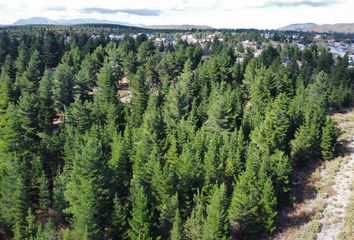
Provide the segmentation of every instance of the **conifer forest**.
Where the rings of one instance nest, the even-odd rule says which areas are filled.
[[[155,43],[156,36],[175,36],[176,32],[154,33],[137,29],[121,29],[125,34],[120,38],[110,38],[109,26],[87,26],[65,27],[38,26],[6,28],[0,30],[0,239],[66,240],[87,239],[169,239],[174,240],[259,239],[272,235],[276,229],[280,209],[294,203],[293,184],[294,172],[312,162],[331,159],[337,154],[335,145],[339,133],[336,124],[328,117],[331,113],[351,105],[354,97],[354,69],[348,66],[348,56],[335,57],[325,48],[309,43],[302,49],[282,35],[273,40],[256,31],[235,32],[223,31],[204,45],[189,43],[178,37],[174,43]],[[255,54],[253,48],[244,48],[239,43],[249,39],[265,46],[261,54]],[[203,31],[195,31],[199,35],[208,34]]]

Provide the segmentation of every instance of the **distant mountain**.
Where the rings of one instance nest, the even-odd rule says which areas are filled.
[[[206,25],[151,25],[149,26],[145,26],[146,28],[162,30],[183,30],[196,29],[205,30],[212,29],[214,28]]]
[[[25,25],[67,25],[90,24],[108,24],[121,25],[135,27],[139,27],[151,29],[166,30],[179,30],[198,29],[202,29],[204,30],[209,29],[213,29],[212,27],[205,25],[154,25],[148,26],[123,22],[114,21],[98,19],[67,19],[53,20],[48,18],[40,17],[34,17],[26,19],[21,19],[11,24],[16,26]]]
[[[98,19],[68,19],[52,20],[47,18],[41,17],[31,17],[33,18],[25,19],[21,19],[13,23],[13,25],[19,26],[20,25],[68,25],[89,24],[110,24],[121,25],[138,27],[142,27],[142,25],[131,24],[126,22],[121,22],[113,21]]]
[[[21,19],[13,23],[13,25],[55,25],[56,23],[56,22],[52,20],[47,18],[37,17],[32,17],[34,18],[25,19]]]
[[[294,31],[315,32],[324,33],[328,32],[347,33],[354,33],[354,23],[349,23],[329,24],[325,24],[321,25],[313,23],[306,23],[302,24],[294,24],[283,27],[278,29],[278,30],[285,31]]]
[[[306,29],[308,29],[316,25],[315,23],[305,23],[301,24],[292,24],[278,29],[278,30],[285,31],[306,31]]]

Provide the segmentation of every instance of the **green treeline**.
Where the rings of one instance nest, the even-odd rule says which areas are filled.
[[[20,38],[12,37],[9,31],[1,31],[0,38],[0,237],[15,239],[255,239],[259,236],[272,234],[276,229],[278,209],[293,202],[292,187],[293,171],[309,162],[333,157],[338,130],[328,116],[329,109],[337,109],[350,105],[353,100],[354,71],[348,68],[348,57],[334,59],[331,53],[315,45],[301,50],[294,45],[279,47],[267,46],[259,57],[254,57],[249,48],[242,62],[234,52],[236,36],[222,42],[215,39],[207,53],[198,45],[189,45],[179,40],[175,46],[156,46],[143,34],[134,39],[128,36],[116,42],[103,37],[92,39],[84,33],[78,33],[68,42],[56,31],[26,33]],[[121,87],[117,81],[128,78],[131,100],[123,103],[117,94]]]

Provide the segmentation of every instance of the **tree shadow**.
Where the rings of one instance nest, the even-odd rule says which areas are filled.
[[[278,220],[278,226],[277,228],[281,233],[284,229],[297,227],[304,224],[308,223],[311,219],[311,218],[315,213],[311,209],[301,208],[301,205],[305,204],[306,202],[316,198],[317,192],[314,182],[316,181],[316,177],[313,176],[313,174],[318,167],[320,166],[321,162],[315,162],[309,163],[300,169],[296,169],[294,175],[292,192],[293,190],[294,201],[292,206],[288,206],[283,208],[279,211]]]

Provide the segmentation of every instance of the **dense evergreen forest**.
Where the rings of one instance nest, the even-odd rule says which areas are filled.
[[[180,41],[175,45],[157,46],[142,33],[135,38],[128,35],[118,41],[110,41],[104,34],[94,39],[83,29],[65,33],[55,30],[34,28],[30,31],[10,28],[0,31],[0,238],[11,239],[257,239],[261,236],[269,236],[276,230],[278,210],[294,202],[292,178],[295,170],[304,167],[309,162],[331,159],[335,153],[335,144],[338,134],[335,124],[328,116],[330,112],[350,105],[353,99],[354,70],[348,67],[348,57],[334,59],[328,50],[312,45],[300,51],[296,45],[286,44],[282,47],[267,46],[259,57],[254,57],[251,50],[241,62],[234,50],[240,35],[230,35],[223,41],[214,40],[209,50]],[[129,83],[130,98],[122,101],[118,94],[122,87],[123,78]],[[286,58],[289,64],[282,64]]]

